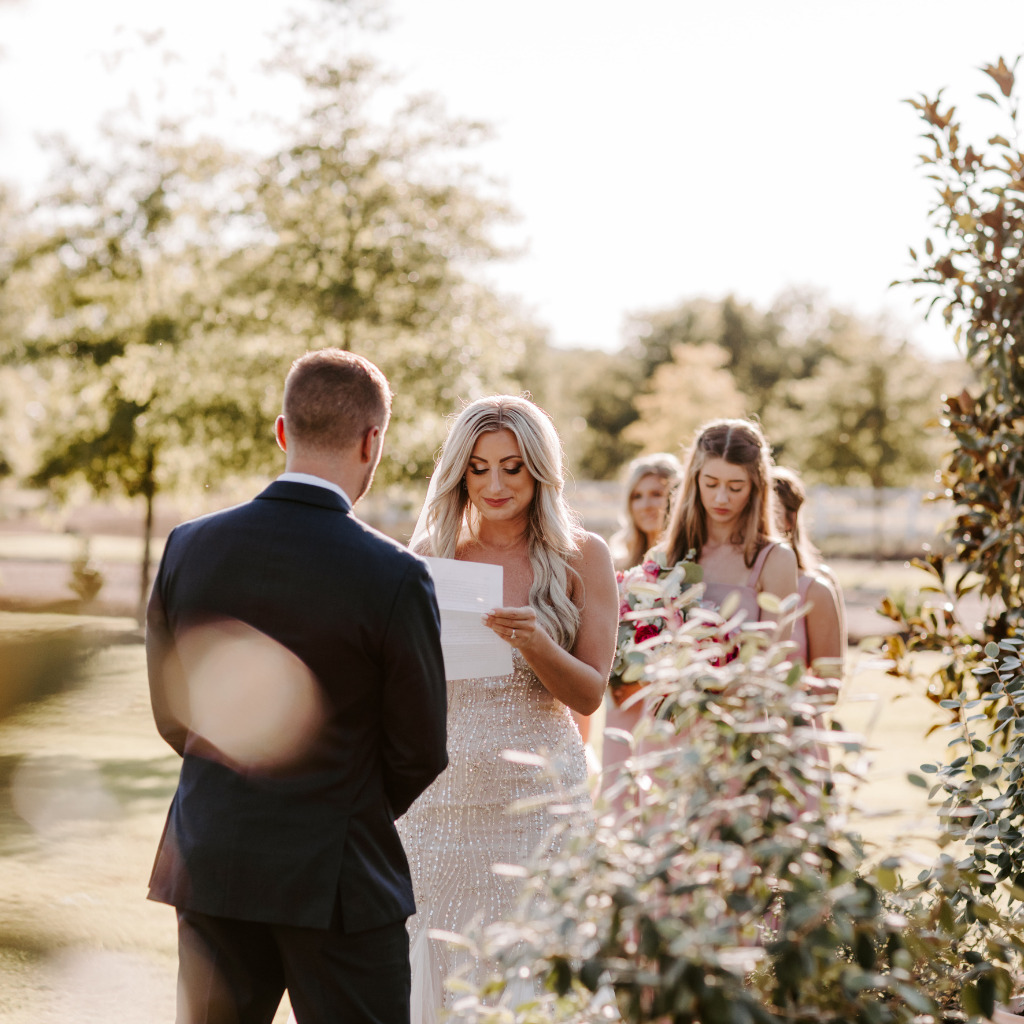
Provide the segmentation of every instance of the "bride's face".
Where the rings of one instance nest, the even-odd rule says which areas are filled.
[[[471,454],[465,477],[468,498],[483,520],[495,523],[510,522],[526,518],[536,490],[536,483],[524,463],[518,441],[510,430],[504,429],[485,433],[478,438]]]

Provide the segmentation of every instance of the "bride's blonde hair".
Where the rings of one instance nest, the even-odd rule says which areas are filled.
[[[580,611],[569,595],[573,584],[579,584],[579,576],[569,563],[579,552],[581,530],[578,519],[564,499],[564,468],[561,441],[548,415],[526,398],[503,395],[480,398],[467,406],[455,420],[441,450],[431,484],[431,495],[412,543],[418,553],[453,559],[460,544],[476,534],[480,516],[469,502],[465,478],[472,452],[481,434],[508,429],[517,439],[524,464],[535,482],[535,492],[528,514],[527,540],[533,578],[529,599],[541,624],[564,649],[572,649],[580,624]]]

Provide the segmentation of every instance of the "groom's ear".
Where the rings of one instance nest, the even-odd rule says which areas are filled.
[[[282,451],[287,452],[287,444],[285,432],[285,423],[283,415],[279,415],[275,423],[275,436],[278,444]]]
[[[375,464],[379,457],[383,441],[383,434],[380,427],[374,426],[368,429],[363,436],[360,453],[361,462]]]

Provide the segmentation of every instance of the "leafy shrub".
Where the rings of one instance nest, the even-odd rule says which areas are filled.
[[[919,271],[910,281],[941,312],[975,375],[975,384],[946,399],[941,421],[947,432],[951,448],[938,476],[940,495],[954,500],[957,514],[949,529],[952,557],[929,555],[915,563],[930,575],[925,586],[929,599],[919,613],[907,614],[889,601],[882,609],[899,625],[887,646],[896,666],[906,666],[906,653],[918,650],[943,651],[949,658],[935,674],[929,693],[937,702],[952,699],[972,684],[970,673],[982,661],[984,644],[1020,634],[1024,619],[1024,403],[1024,288],[1020,287],[1024,239],[1024,152],[1014,68],[1001,59],[983,70],[997,88],[980,96],[997,107],[1007,127],[983,143],[968,142],[952,105],[943,106],[941,94],[910,101],[926,125],[922,162],[936,186],[930,235],[921,254],[911,250]],[[982,599],[984,620],[976,626],[961,621],[961,600],[968,594]]]
[[[571,812],[574,794],[560,794],[566,839],[561,857],[529,874],[518,915],[474,937],[495,964],[494,976],[476,990],[469,985],[453,1019],[544,1024],[622,1019],[630,1024],[758,1024],[762,1022],[915,1022],[964,1020],[1008,999],[1012,986],[1008,964],[1022,947],[1002,908],[979,889],[978,866],[946,858],[908,882],[896,856],[870,863],[860,838],[846,827],[840,794],[850,781],[840,761],[861,751],[857,738],[834,728],[826,737],[839,762],[832,768],[819,754],[822,737],[809,724],[829,700],[789,659],[790,647],[762,629],[711,618],[709,622],[689,621],[648,647],[646,699],[659,708],[621,780],[629,808],[619,819],[605,809],[596,823]],[[524,987],[527,978],[545,978],[543,995]]]
[[[974,670],[975,675],[992,677],[988,690],[979,698],[963,693],[942,702],[957,718],[950,727],[958,732],[965,752],[947,764],[922,765],[923,772],[936,776],[931,795],[941,792],[946,796],[940,810],[944,827],[943,845],[952,848],[943,863],[954,862],[970,881],[948,895],[958,923],[966,926],[972,948],[984,950],[994,922],[1015,929],[1024,925],[1024,673],[1020,657],[1024,640],[1014,638],[986,645],[986,661]]]

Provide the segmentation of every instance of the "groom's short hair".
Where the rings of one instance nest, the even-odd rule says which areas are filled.
[[[344,448],[356,443],[374,426],[385,429],[390,416],[392,393],[387,379],[377,366],[362,356],[336,347],[306,353],[293,363],[285,382],[283,409],[285,428],[290,441],[315,448]]]

